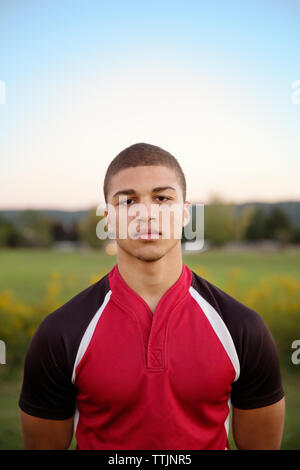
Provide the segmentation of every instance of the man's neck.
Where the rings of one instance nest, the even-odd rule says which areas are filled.
[[[129,287],[144,299],[153,313],[157,304],[166,291],[177,281],[181,274],[183,269],[181,246],[177,256],[167,254],[159,260],[152,262],[143,261],[127,254],[126,252],[123,257],[123,252],[118,252],[118,258],[117,263],[120,274]]]

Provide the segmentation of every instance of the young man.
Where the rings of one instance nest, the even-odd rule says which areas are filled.
[[[111,209],[105,213],[108,227],[115,234],[117,243],[117,262],[109,273],[71,299],[44,319],[33,337],[26,357],[23,384],[19,402],[24,445],[26,449],[68,449],[75,429],[78,449],[148,449],[165,450],[188,449],[228,449],[229,410],[232,404],[233,435],[238,449],[280,449],[285,407],[277,350],[270,332],[260,315],[192,271],[182,261],[181,238],[174,236],[189,222],[189,204],[186,200],[185,178],[179,163],[171,154],[156,146],[140,143],[123,150],[109,165],[104,182],[105,201]],[[172,205],[178,209],[171,213],[168,236],[162,222],[163,207]],[[119,237],[119,228],[127,224],[126,237]],[[179,214],[180,224],[172,223]],[[132,211],[139,205],[140,211]]]

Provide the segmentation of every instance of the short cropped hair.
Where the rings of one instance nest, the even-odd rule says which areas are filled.
[[[103,188],[105,201],[107,204],[107,199],[110,179],[121,170],[132,167],[145,166],[150,166],[159,165],[168,167],[174,170],[178,178],[183,194],[183,201],[186,202],[186,181],[185,176],[179,163],[175,157],[165,150],[157,146],[146,143],[136,143],[122,150],[111,162],[108,167],[105,175]]]

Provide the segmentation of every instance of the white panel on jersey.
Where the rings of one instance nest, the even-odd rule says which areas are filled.
[[[234,382],[238,380],[240,373],[240,365],[237,353],[231,335],[224,322],[218,313],[214,308],[205,298],[201,296],[197,290],[190,286],[189,291],[191,295],[196,301],[206,316],[222,344],[225,350],[231,361],[236,373],[235,377]]]
[[[106,295],[102,304],[97,311],[90,322],[81,340],[77,353],[73,369],[72,378],[72,382],[75,383],[75,372],[78,365],[85,353],[92,338],[95,329],[103,311],[107,304],[110,298],[111,292],[113,291],[109,290]]]
[[[224,424],[225,426],[226,434],[228,439],[229,432],[230,420],[231,401],[231,399],[230,395],[227,403],[228,407],[228,414]]]
[[[77,406],[76,404],[74,419],[74,432],[76,436],[77,427],[79,419],[79,411],[77,407]]]

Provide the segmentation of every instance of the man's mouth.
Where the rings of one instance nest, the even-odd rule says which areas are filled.
[[[150,231],[144,232],[146,231],[140,231],[142,232],[137,232],[136,235],[138,239],[149,240],[155,239],[159,239],[160,235],[160,232],[156,231]]]

